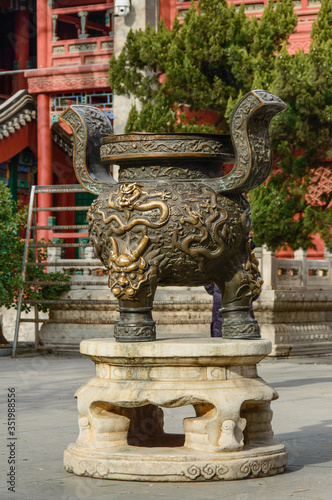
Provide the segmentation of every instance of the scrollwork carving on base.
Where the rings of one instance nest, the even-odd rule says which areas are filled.
[[[200,482],[255,478],[272,476],[283,472],[287,463],[287,452],[281,449],[271,454],[265,455],[262,448],[262,456],[243,458],[238,457],[217,459],[213,457],[204,462],[202,459],[190,462],[189,454],[176,456],[165,453],[157,462],[155,458],[148,459],[144,455],[134,452],[131,460],[126,456],[125,449],[123,455],[119,450],[114,456],[89,458],[83,459],[79,456],[79,450],[70,445],[64,455],[64,466],[66,471],[82,476],[109,479],[163,481],[189,481]]]

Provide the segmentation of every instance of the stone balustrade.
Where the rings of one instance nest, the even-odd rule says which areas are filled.
[[[307,252],[303,250],[294,251],[294,259],[280,259],[275,257],[275,252],[268,251],[265,247],[255,249],[255,254],[259,261],[262,276],[264,280],[264,290],[271,290],[308,289],[314,290],[321,289],[331,289],[332,285],[332,255],[326,251],[324,260],[311,260],[307,259]]]
[[[305,251],[299,250],[294,253],[294,259],[276,259],[274,252],[270,252],[265,248],[257,248],[255,253],[259,261],[264,283],[261,296],[253,305],[255,316],[261,328],[261,336],[272,341],[272,355],[277,356],[327,354],[332,352],[332,255],[326,252],[324,260],[308,260]]]
[[[295,252],[295,259],[279,259],[265,248],[256,248],[255,253],[260,263],[260,268],[264,282],[262,294],[253,304],[255,316],[260,325],[262,337],[272,341],[272,355],[277,356],[323,354],[332,353],[332,255],[327,253],[324,260],[308,260],[304,251]],[[77,348],[81,339],[112,336],[113,323],[118,319],[117,304],[108,287],[106,271],[94,257],[92,247],[86,247],[84,251],[84,259],[71,260],[61,259],[61,248],[52,248],[48,249],[48,262],[59,263],[59,266],[50,266],[49,270],[70,269],[72,283],[70,291],[63,294],[63,299],[79,301],[74,304],[67,303],[52,308],[48,320],[41,329],[41,339],[47,345],[68,348]],[[174,337],[181,335],[209,336],[212,304],[212,300],[202,287],[197,288],[183,287],[160,287],[157,292],[153,315],[156,321],[159,337],[167,336]],[[12,338],[11,323],[16,312],[3,309],[3,327],[8,339]],[[30,323],[24,324],[21,339],[28,340],[34,336],[34,325]],[[89,305],[85,300],[90,300],[95,303]],[[101,304],[104,299],[110,301],[106,304]],[[71,263],[75,264],[72,268],[67,265]],[[80,323],[72,324],[77,319]]]

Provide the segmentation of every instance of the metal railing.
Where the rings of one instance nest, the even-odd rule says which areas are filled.
[[[41,263],[38,259],[38,249],[84,248],[91,247],[90,243],[82,242],[65,243],[51,242],[37,242],[39,230],[49,230],[49,240],[58,239],[78,239],[87,238],[87,233],[75,232],[87,228],[85,224],[55,225],[38,225],[36,214],[42,211],[53,214],[62,211],[87,211],[91,206],[71,206],[37,207],[37,195],[43,193],[55,194],[66,193],[87,193],[81,185],[62,185],[60,186],[32,186],[29,205],[21,276],[23,285],[19,292],[12,356],[17,357],[19,333],[21,323],[35,323],[34,338],[34,349],[42,349],[39,338],[40,324],[50,321],[39,318],[39,305],[48,306],[66,304],[111,304],[117,304],[115,300],[102,300],[94,301],[90,300],[58,299],[43,300],[25,299],[24,294],[24,285],[31,286],[34,292],[44,286],[86,286],[99,285],[102,281],[80,280],[73,277],[69,281],[63,280],[53,281],[27,280],[27,267],[41,267],[45,269],[54,267],[65,272],[71,270],[75,274],[75,268],[94,267],[106,274],[106,270],[97,259],[84,260],[80,259],[57,259],[53,262],[47,258]],[[22,318],[23,303],[34,307],[34,318]],[[33,252],[33,261],[29,261],[29,255],[31,248]],[[81,319],[72,319],[71,323],[82,323]],[[72,231],[67,233],[54,232],[59,230]]]

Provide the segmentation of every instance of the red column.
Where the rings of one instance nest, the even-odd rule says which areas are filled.
[[[48,51],[48,44],[47,46],[48,38],[48,8],[46,0],[37,0],[37,6],[36,4],[37,12],[37,67],[42,68],[47,67]]]
[[[176,10],[176,5],[178,0],[160,0],[159,3],[159,18],[164,20],[165,24],[168,29],[172,29],[175,14]]]
[[[48,94],[38,94],[37,99],[37,157],[38,161],[37,170],[37,181],[38,185],[53,185],[52,162],[52,143],[50,117],[50,103]],[[47,0],[37,0],[37,64],[38,68],[43,68],[48,67],[48,41],[51,28],[48,4]],[[38,206],[43,207],[52,206],[53,194],[39,194]],[[49,212],[40,212],[38,216],[38,225],[48,225],[48,217],[52,214]],[[38,239],[48,239],[48,230],[41,230],[38,234]]]
[[[52,160],[52,141],[50,121],[49,96],[46,94],[38,94],[37,99],[37,161],[37,185],[53,185]],[[38,205],[40,207],[47,207],[52,206],[53,195],[48,193],[46,194],[39,194]],[[47,226],[48,224],[48,218],[52,213],[48,211],[43,211],[38,213],[38,225]],[[38,239],[48,239],[48,230],[40,230],[38,233]]]
[[[29,15],[28,11],[24,10],[16,11],[15,18],[15,59],[17,63],[17,69],[21,70],[27,68],[27,62],[29,58]],[[15,76],[16,79],[15,90],[16,91],[27,88],[27,82],[25,77],[23,73],[20,73]]]

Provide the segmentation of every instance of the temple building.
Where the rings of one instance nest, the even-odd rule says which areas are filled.
[[[59,185],[77,184],[72,159],[72,134],[59,120],[59,114],[71,104],[87,104],[99,107],[112,123],[115,134],[123,133],[132,103],[129,97],[114,95],[108,81],[109,60],[112,54],[120,54],[130,30],[145,29],[148,24],[155,28],[162,17],[170,30],[176,13],[182,23],[190,4],[190,0],[0,0],[1,27],[0,40],[0,180],[9,186],[14,198],[27,204],[31,185],[54,186],[47,191],[59,191]],[[75,257],[77,266],[90,259],[82,269],[75,267],[71,279],[76,283],[62,300],[71,306],[60,304],[42,317],[37,315],[21,318],[26,321],[19,338],[30,342],[35,337],[35,345],[58,346],[64,349],[76,348],[83,338],[106,336],[117,315],[117,305],[101,305],[107,290],[107,277],[90,248],[86,248],[85,207],[91,203],[93,195],[77,188],[72,189],[62,188],[63,192],[38,194],[37,223],[45,228],[38,231],[38,239],[54,240],[50,246],[57,247],[60,238],[66,240],[65,248],[49,248],[47,264],[53,264],[52,270],[68,268]],[[331,256],[327,253],[324,261],[324,246],[317,235],[318,252],[301,251],[276,256],[265,249],[256,249],[265,285],[261,299],[254,304],[255,314],[261,326],[262,336],[273,342],[273,355],[295,355],[311,352],[318,354],[330,353],[332,349],[331,310]],[[211,301],[203,288],[167,287],[159,291],[154,314],[159,334],[189,334],[209,335]],[[289,51],[293,53],[298,49],[309,50],[312,24],[320,8],[319,0],[294,0],[298,21],[297,31],[290,39]],[[2,309],[4,331],[9,341],[13,339],[16,311]],[[260,17],[268,0],[244,0],[247,15]],[[320,181],[331,187],[331,177],[320,176]],[[77,230],[81,231],[81,243],[76,243]],[[87,299],[96,305],[86,307]],[[57,232],[56,227],[63,229],[66,234]],[[242,0],[233,0],[238,7]],[[79,284],[88,280],[89,286]],[[39,331],[38,322],[43,325]]]
[[[126,97],[113,95],[108,82],[108,68],[111,55],[120,53],[130,29],[145,29],[146,25],[155,26],[162,17],[170,29],[176,12],[181,23],[190,4],[188,0],[0,0],[1,25],[0,48],[0,179],[10,187],[13,197],[27,203],[31,185],[71,184],[76,182],[72,165],[72,139],[68,129],[59,122],[59,115],[69,104],[87,104],[99,107],[113,123],[115,133],[123,133],[131,103]],[[294,0],[295,9],[299,17],[297,32],[291,37],[289,50],[293,52],[299,48],[307,50],[309,46],[311,26],[320,7],[319,0]],[[79,204],[88,205],[92,195],[83,193],[71,194],[60,194],[54,201],[51,194],[38,195],[40,206],[49,207],[54,202],[61,206]],[[267,0],[245,0],[245,8],[248,15],[260,17]],[[78,222],[74,213],[59,212],[58,224]],[[39,220],[40,225],[47,225],[49,213],[41,212]],[[240,5],[241,0],[234,0],[235,5]]]

